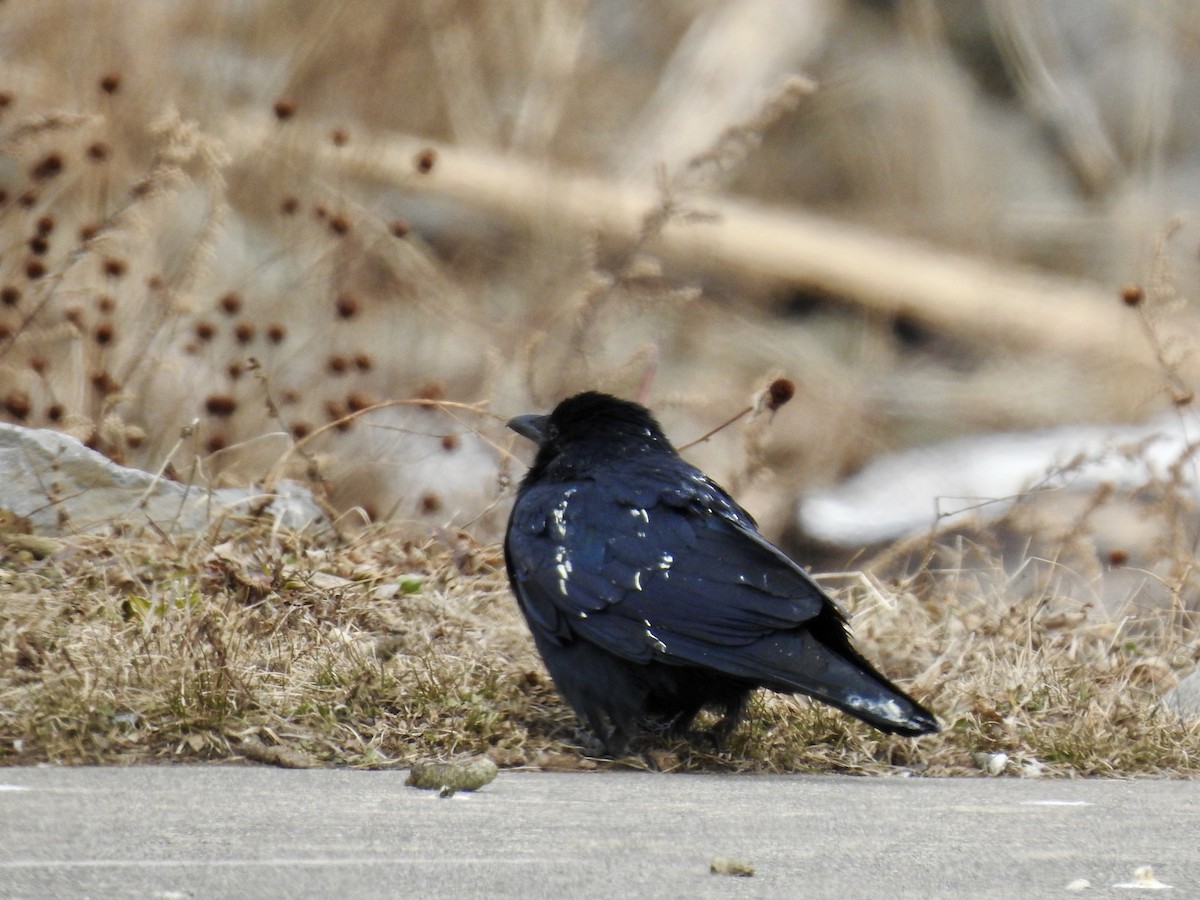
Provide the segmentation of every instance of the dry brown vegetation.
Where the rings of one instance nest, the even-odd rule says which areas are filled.
[[[186,481],[242,484],[304,479],[342,516],[337,536],[283,536],[254,521],[233,537],[69,533],[47,547],[7,535],[0,573],[0,762],[250,758],[283,764],[402,765],[421,755],[487,750],[502,764],[581,765],[571,719],[544,676],[507,594],[495,545],[516,465],[502,420],[590,386],[647,401],[682,444],[729,418],[779,372],[798,382],[797,398],[776,416],[737,423],[688,454],[736,492],[774,537],[790,540],[798,494],[845,477],[882,452],[959,435],[1069,422],[1134,421],[1166,408],[1193,419],[1195,319],[1186,303],[1200,274],[1195,224],[1178,215],[1195,202],[1200,17],[1191,3],[1098,2],[1086,24],[1055,3],[965,4],[932,0],[622,4],[461,0],[207,3],[48,0],[0,7],[0,417],[69,432],[115,460]],[[975,753],[1008,753],[1010,774],[1195,774],[1197,729],[1160,710],[1156,698],[1197,663],[1194,474],[1189,449],[1166,482],[1075,498],[1051,514],[1031,499],[1000,521],[917,538],[854,562],[872,575],[830,582],[867,650],[943,716],[946,733],[914,743],[887,738],[791,698],[762,697],[726,752],[649,742],[647,764],[668,768],[977,771]]]
[[[298,539],[275,540],[250,524],[238,537],[218,544],[73,538],[40,562],[25,552],[10,552],[2,574],[5,603],[0,636],[6,663],[0,683],[0,744],[3,762],[113,763],[247,759],[281,765],[403,766],[430,756],[487,752],[498,764],[572,768],[612,765],[581,756],[578,727],[544,674],[506,586],[498,547],[457,534],[408,543],[382,531],[333,548]],[[978,772],[977,754],[1006,753],[1008,775],[1197,775],[1197,728],[1158,708],[1157,697],[1178,671],[1197,663],[1194,627],[1176,609],[1108,619],[1061,595],[1053,568],[1011,576],[997,562],[998,550],[962,542],[957,549],[939,547],[912,578],[886,589],[864,576],[826,579],[835,596],[856,612],[855,627],[862,647],[936,709],[946,730],[916,742],[886,737],[827,708],[784,696],[759,695],[746,721],[719,754],[704,743],[647,736],[635,756],[615,763],[669,770],[911,772],[933,775]]]

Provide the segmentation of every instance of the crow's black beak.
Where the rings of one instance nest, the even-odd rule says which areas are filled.
[[[528,414],[515,417],[509,420],[505,425],[518,434],[531,440],[540,447],[546,437],[546,428],[548,416],[535,414]]]

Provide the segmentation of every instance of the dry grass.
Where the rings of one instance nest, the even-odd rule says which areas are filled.
[[[48,559],[10,550],[0,574],[6,599],[0,619],[0,762],[61,764],[250,759],[282,765],[403,766],[424,757],[486,752],[502,766],[595,767],[611,764],[582,757],[576,725],[545,675],[506,586],[499,549],[455,532],[415,541],[378,531],[334,549],[295,537],[275,542],[263,529],[253,527],[222,545],[74,538]],[[863,649],[938,711],[946,730],[917,742],[885,737],[833,711],[792,698],[761,694],[727,748],[717,754],[703,744],[646,739],[639,755],[617,763],[670,770],[889,772],[897,768],[930,775],[976,773],[978,753],[1007,753],[1010,775],[1200,775],[1195,745],[1200,729],[1160,709],[1156,700],[1174,675],[1198,661],[1194,618],[1170,611],[1110,618],[1058,593],[1055,567],[1030,559],[1025,568],[1043,568],[1038,578],[1002,571],[995,549],[960,542],[957,550],[942,544],[910,579],[881,588],[866,576],[827,582],[841,602],[856,612],[855,629]]]
[[[0,6],[6,82],[0,84],[0,417],[72,433],[114,459],[191,482],[264,484],[284,475],[304,479],[344,518],[338,544],[276,535],[254,522],[225,544],[136,535],[68,536],[58,553],[7,543],[0,572],[0,760],[15,763],[251,758],[279,764],[401,765],[423,755],[485,750],[503,764],[581,766],[571,718],[546,680],[503,582],[495,540],[513,467],[500,420],[592,386],[647,401],[681,445],[726,419],[778,372],[798,382],[797,399],[765,428],[753,420],[695,447],[690,458],[732,487],[773,537],[789,532],[799,491],[843,478],[882,451],[985,430],[1133,419],[1194,400],[1196,225],[1172,217],[1195,193],[1196,119],[1172,110],[1195,94],[1197,12],[1183,4],[1101,4],[1086,22],[1067,23],[1054,3],[1036,4],[1039,30],[983,6],[923,3],[814,3],[780,28],[770,2],[659,4],[616,18],[606,4],[427,0],[401,4],[185,3],[50,0]],[[1018,511],[993,528],[890,547],[872,566],[886,590],[833,581],[866,649],[941,714],[947,731],[914,743],[882,737],[828,710],[765,696],[725,753],[648,743],[645,764],[668,769],[978,772],[975,753],[1008,753],[1011,774],[1196,774],[1195,729],[1158,710],[1161,689],[1197,662],[1194,508],[1182,459],[1170,484],[1153,485],[1138,515],[1166,525],[1128,553],[1152,580],[1113,601],[1114,565],[1097,544],[1093,520],[1114,498],[1097,494],[1064,526]],[[721,40],[732,20],[755,30],[740,59]],[[633,197],[614,214],[602,201]]]

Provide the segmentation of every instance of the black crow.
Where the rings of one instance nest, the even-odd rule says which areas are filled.
[[[915,736],[938,730],[933,715],[882,676],[850,645],[844,616],[803,569],[759,534],[755,521],[722,488],[678,455],[652,414],[641,405],[594,391],[565,399],[551,414],[516,416],[507,426],[538,444],[536,457],[521,483],[507,529],[504,549],[509,580],[547,669],[564,698],[614,756],[623,751],[638,721],[656,721],[684,731],[704,706],[724,712],[714,736],[725,736],[736,725],[750,692],[757,687],[812,696],[889,733]]]

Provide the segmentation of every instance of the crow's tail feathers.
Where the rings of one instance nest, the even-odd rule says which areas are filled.
[[[915,736],[938,731],[939,727],[933,714],[893,684],[852,648],[839,622],[827,634],[817,635],[806,629],[772,636],[752,644],[763,686],[782,692],[800,692],[829,704],[887,733]]]

